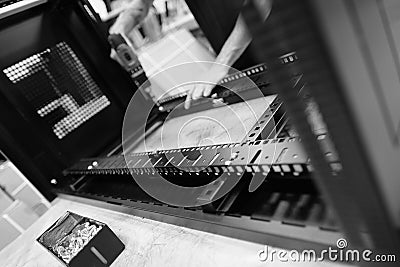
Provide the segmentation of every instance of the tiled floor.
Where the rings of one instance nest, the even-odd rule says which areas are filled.
[[[0,251],[27,229],[43,214],[47,211],[50,206],[50,204],[29,182],[18,170],[11,162],[7,161],[0,164],[0,237]]]

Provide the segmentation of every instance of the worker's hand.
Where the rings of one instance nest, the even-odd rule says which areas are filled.
[[[198,99],[202,97],[209,97],[213,89],[228,73],[229,67],[217,64],[212,67],[206,72],[200,75],[200,76],[197,80],[201,82],[191,84],[189,85],[185,85],[185,89],[187,89],[187,96],[184,105],[185,109],[190,109],[191,101]]]
[[[125,37],[128,37],[129,33],[144,20],[148,13],[153,0],[133,0],[126,8],[118,17],[115,23],[110,27],[109,32],[111,34],[120,34]],[[116,53],[112,49],[110,57],[118,62],[122,65]]]

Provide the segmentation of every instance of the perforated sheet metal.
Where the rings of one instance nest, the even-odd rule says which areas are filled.
[[[3,70],[8,78],[25,97],[40,117],[47,122],[56,136],[60,139],[64,138],[70,133],[101,111],[110,105],[110,101],[103,93],[71,48],[64,41],[52,47],[47,49],[37,54],[31,56]]]

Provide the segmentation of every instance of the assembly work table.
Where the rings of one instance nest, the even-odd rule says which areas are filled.
[[[213,234],[168,224],[128,214],[101,208],[82,203],[79,198],[61,196],[52,202],[52,206],[45,214],[24,233],[8,246],[0,252],[0,266],[4,267],[41,266],[63,266],[58,260],[36,241],[37,237],[67,211],[69,211],[98,220],[107,224],[110,228],[126,246],[125,250],[118,257],[111,266],[293,266],[340,266],[333,263],[307,262],[303,263],[261,262],[258,258],[258,252],[265,246],[257,244]]]

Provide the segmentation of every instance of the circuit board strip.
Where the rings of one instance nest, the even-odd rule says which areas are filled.
[[[312,171],[312,166],[307,155],[302,148],[301,139],[294,137],[273,139],[260,141],[196,147],[179,149],[165,150],[150,152],[136,153],[124,156],[120,155],[103,158],[91,158],[83,159],[64,172],[66,174],[146,174],[158,172],[162,172],[166,174],[207,172],[208,173],[243,173],[248,172],[253,173],[264,172],[287,173],[298,174]],[[332,171],[335,172],[340,171],[341,166],[328,137],[325,135],[319,135],[317,139],[324,151],[328,161],[331,163]]]

